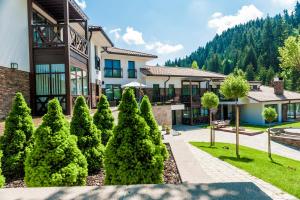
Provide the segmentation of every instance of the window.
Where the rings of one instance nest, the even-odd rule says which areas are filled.
[[[128,78],[137,78],[137,76],[135,66],[135,62],[133,61],[128,61]]]
[[[300,117],[300,105],[299,103],[295,103],[293,104],[288,104],[288,119],[299,119]]]
[[[80,95],[88,96],[88,85],[87,72],[79,68],[75,67],[71,67],[71,94],[75,96]]]
[[[104,77],[118,78],[122,78],[122,72],[120,60],[115,60],[105,59],[105,66],[104,73]]]
[[[170,98],[174,98],[175,96],[175,89],[174,84],[170,84],[168,90],[168,97]]]
[[[106,84],[105,94],[107,97],[108,101],[115,101],[113,100],[119,101],[121,98],[122,93],[121,89],[121,85],[118,85]]]
[[[101,63],[100,58],[98,55],[98,48],[95,44],[94,48],[95,54],[95,69],[100,71],[101,67]]]
[[[201,116],[209,116],[209,112],[208,109],[202,107],[201,110]]]
[[[155,102],[159,102],[160,100],[160,89],[159,84],[153,84],[153,101]]]
[[[192,96],[199,96],[200,94],[199,85],[192,85]]]
[[[183,85],[182,88],[182,94],[183,96],[187,96],[190,95],[190,90],[189,85]]]

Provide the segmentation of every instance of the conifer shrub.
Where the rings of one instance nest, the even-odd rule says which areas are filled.
[[[109,103],[105,95],[101,95],[100,101],[99,102],[97,106],[97,110],[93,117],[95,125],[96,125],[99,130],[101,130],[102,140],[102,145],[103,143],[106,147],[108,141],[112,135],[112,133],[114,126],[114,120],[111,109],[110,110]]]
[[[31,115],[31,111],[21,93],[17,93],[14,100],[13,104],[12,109],[5,121],[5,126],[4,135],[0,139],[0,147],[3,153],[2,164],[3,173],[6,178],[11,179],[19,178],[24,177],[24,164],[26,153],[26,148],[29,144],[33,133],[34,127]]]
[[[0,151],[0,188],[4,186],[5,183],[5,179],[3,175],[2,174],[1,160],[3,155],[2,151]]]
[[[30,187],[63,186],[68,186],[85,185],[88,172],[87,165],[87,161],[77,146],[77,140],[76,136],[70,134],[70,127],[62,112],[62,109],[57,99],[49,101],[48,108],[48,112],[44,115],[42,124],[40,126],[34,133],[34,142],[33,147],[26,153],[25,170],[25,184]]]
[[[145,95],[142,100],[140,107],[140,112],[142,117],[143,117],[150,128],[150,130],[149,134],[152,141],[158,148],[162,156],[166,159],[168,158],[168,154],[167,150],[165,146],[162,142],[162,138],[161,133],[159,129],[158,125],[155,119],[152,111],[152,107],[150,102],[148,96]]]
[[[93,123],[93,119],[89,113],[89,109],[87,105],[84,97],[81,96],[76,99],[76,102],[74,107],[73,116],[71,121],[71,125],[70,129],[72,134],[77,136],[77,144],[79,148],[85,157],[88,163],[88,168],[89,174],[99,170],[103,165],[103,161],[104,147],[101,141],[101,131],[97,129],[96,125]]]
[[[120,184],[124,185],[135,184],[157,184],[163,182],[163,170],[164,164],[162,155],[157,153],[156,147],[153,143],[149,135],[150,129],[145,120],[140,116],[138,106],[134,96],[134,91],[131,89],[126,89],[123,94],[121,102],[119,106],[118,124],[114,129],[113,134],[106,147],[104,164],[106,177],[105,178],[105,184],[112,185],[116,185]]]

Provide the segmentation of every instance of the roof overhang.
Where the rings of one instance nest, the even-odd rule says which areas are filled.
[[[104,35],[105,40],[112,46],[110,47],[114,47],[114,44],[113,43],[106,33],[101,26],[91,26],[90,25],[89,30],[91,33],[95,32],[99,32],[103,37]]]

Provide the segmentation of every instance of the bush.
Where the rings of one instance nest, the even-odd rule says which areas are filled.
[[[93,123],[93,119],[89,113],[89,109],[87,105],[84,97],[81,96],[77,98],[74,109],[71,124],[71,134],[76,135],[78,139],[77,144],[79,148],[85,157],[88,163],[88,170],[90,174],[96,171],[99,171],[102,166],[103,162],[104,147],[101,142],[101,131],[97,129],[96,125]]]
[[[27,105],[25,100],[21,93],[17,93],[14,100],[12,109],[5,122],[5,128],[3,137],[0,138],[0,145],[3,152],[2,166],[4,176],[9,179],[22,178],[24,175],[24,170],[25,152],[26,148],[29,144],[33,133],[34,127],[31,115],[30,116],[31,110]]]
[[[25,184],[30,187],[63,186],[68,186],[85,185],[87,174],[87,161],[76,145],[76,136],[71,135],[69,125],[62,113],[62,109],[57,99],[49,101],[47,114],[43,116],[43,121],[41,125],[34,134],[34,142],[33,147],[27,154],[25,164]]]
[[[113,135],[109,141],[106,148],[104,164],[106,177],[105,178],[105,184],[110,184],[115,185],[120,184],[124,185],[133,184],[153,184],[162,183],[163,179],[163,157],[157,153],[156,147],[149,136],[150,129],[146,122],[139,114],[138,106],[134,96],[134,93],[132,89],[126,89],[122,96],[121,104],[119,106],[118,125],[114,128]]]
[[[2,174],[1,161],[3,154],[1,150],[0,152],[0,188],[4,186],[5,182],[5,179],[3,175]]]
[[[160,131],[157,123],[155,119],[152,111],[152,107],[150,102],[148,96],[144,96],[141,103],[140,108],[141,116],[143,117],[150,128],[150,130],[149,134],[152,141],[160,150],[161,155],[166,159],[168,158],[168,153],[166,148],[162,141],[161,131]]]
[[[94,122],[98,129],[101,130],[102,136],[102,144],[107,145],[107,143],[112,135],[112,131],[114,127],[114,119],[112,113],[112,112],[109,107],[109,103],[105,95],[101,95],[100,101],[99,102],[97,106],[97,110],[95,114],[94,115]]]

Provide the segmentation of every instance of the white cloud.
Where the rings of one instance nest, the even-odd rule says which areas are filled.
[[[277,6],[279,6],[286,9],[290,8],[296,5],[297,0],[272,0],[272,3]]]
[[[78,5],[84,10],[87,6],[86,1],[84,0],[75,0]]]
[[[115,40],[119,40],[121,36],[121,34],[120,36],[121,28],[115,28],[117,29],[113,29],[109,31],[109,33],[114,35]]]
[[[229,15],[225,16],[224,17],[222,13],[214,13],[211,20],[207,23],[210,28],[214,28],[217,29],[217,33],[220,34],[224,31],[235,26],[236,25],[245,23],[251,20],[256,20],[254,19],[263,17],[263,13],[257,8],[252,4],[247,6],[243,6],[235,15]]]
[[[184,48],[183,45],[179,44],[175,45],[166,44],[159,42],[153,42],[155,43],[150,43],[145,46],[147,50],[154,50],[157,52],[155,53],[162,54],[169,54],[177,52],[183,49]]]
[[[133,29],[135,28],[131,27],[127,27],[126,30],[126,32],[122,37],[125,42],[130,45],[133,44],[137,45],[141,45],[145,44],[145,42],[143,38],[143,34],[140,32]]]

